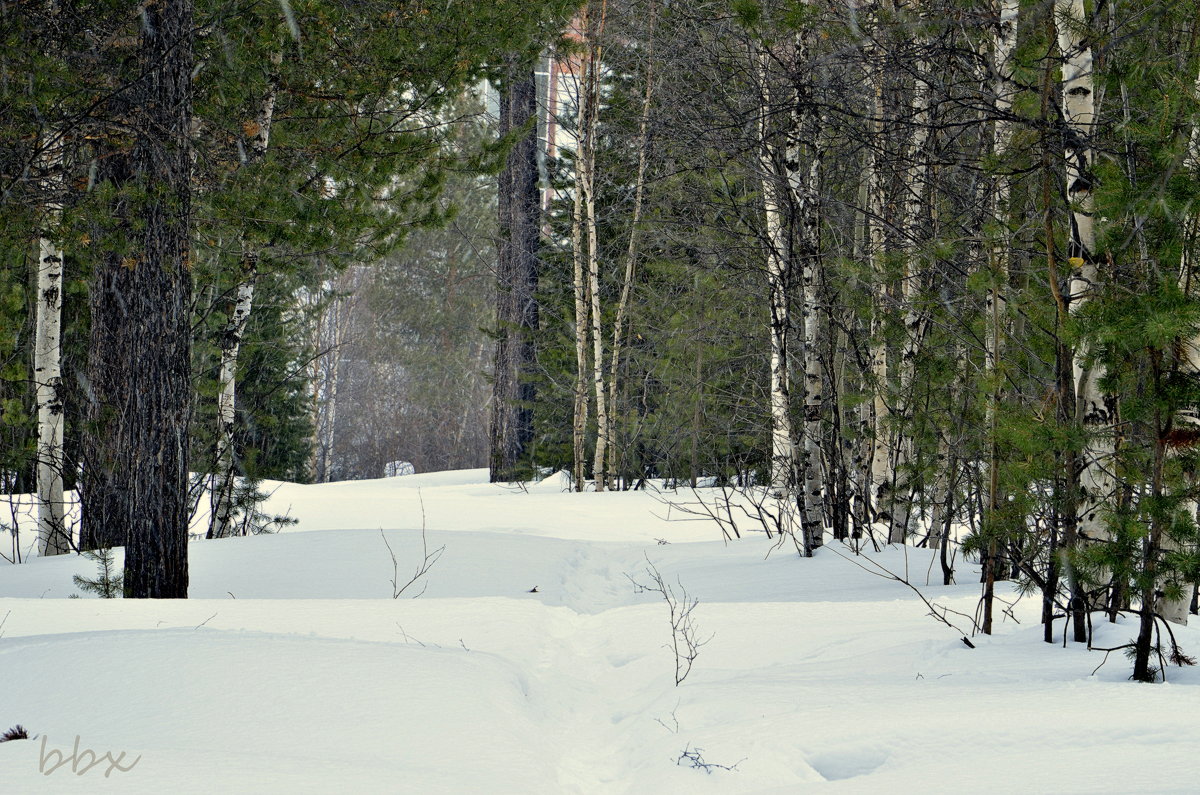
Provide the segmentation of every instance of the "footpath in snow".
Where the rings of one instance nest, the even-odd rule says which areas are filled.
[[[0,577],[0,730],[22,723],[37,739],[0,744],[0,792],[561,793],[846,792],[1194,792],[1200,779],[1200,672],[1171,668],[1166,685],[1130,684],[1126,660],[1096,652],[1042,644],[1036,603],[1003,593],[1015,605],[995,637],[962,642],[969,620],[950,614],[960,632],[935,621],[911,589],[857,566],[850,548],[831,544],[809,560],[755,532],[726,543],[716,525],[682,511],[692,492],[569,494],[556,477],[524,489],[487,484],[484,470],[311,486],[276,483],[266,511],[289,514],[300,522],[278,534],[191,543],[191,599],[177,602],[76,599],[72,575],[95,576],[95,564],[75,556],[2,566]],[[944,587],[929,551],[889,549],[868,559],[907,578],[939,605],[970,615],[978,600],[977,570],[960,564],[959,585]],[[689,675],[677,686],[668,602],[651,590],[652,567],[675,594],[700,600],[691,615],[700,645]],[[435,564],[397,600],[392,598],[429,552],[445,547]],[[1100,629],[1100,643],[1117,646],[1137,631],[1130,623]],[[1200,631],[1188,627],[1178,636],[1185,651],[1200,651]]]

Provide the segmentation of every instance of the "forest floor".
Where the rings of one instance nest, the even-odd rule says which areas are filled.
[[[3,792],[278,793],[1195,792],[1200,776],[1200,668],[1170,668],[1166,685],[1131,684],[1123,656],[1042,643],[1038,601],[1001,590],[1012,607],[992,637],[971,636],[969,617],[947,613],[956,630],[932,618],[921,597],[877,567],[905,577],[936,605],[970,616],[977,609],[978,569],[959,560],[956,585],[945,587],[931,552],[909,548],[864,553],[830,542],[809,560],[755,532],[725,543],[716,524],[687,514],[692,492],[565,494],[558,476],[525,489],[488,485],[483,470],[322,485],[272,484],[268,509],[300,520],[278,534],[191,543],[191,599],[176,602],[74,599],[73,574],[95,577],[96,564],[75,555],[0,567],[0,731],[21,723],[36,739],[0,744],[0,788]],[[669,602],[649,586],[656,570],[675,597],[699,599],[689,618],[698,647],[691,671],[677,687]],[[1097,645],[1119,646],[1137,631],[1131,622],[1098,626]],[[429,554],[445,547],[424,576],[393,600],[424,559],[422,526]],[[1176,630],[1184,651],[1200,653],[1200,626]]]

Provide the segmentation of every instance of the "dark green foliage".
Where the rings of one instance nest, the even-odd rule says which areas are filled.
[[[80,575],[73,575],[73,582],[84,593],[93,594],[100,598],[110,599],[117,598],[123,595],[124,591],[123,575],[116,569],[112,548],[95,549],[82,552],[83,557],[97,564],[97,574],[95,578],[86,578]]]

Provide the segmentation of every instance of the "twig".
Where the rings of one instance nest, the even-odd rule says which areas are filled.
[[[422,498],[421,502],[422,522],[421,534],[423,555],[422,561],[417,567],[411,578],[403,586],[399,585],[398,560],[384,532],[380,527],[380,533],[392,559],[394,574],[391,582],[393,586],[393,599],[397,599],[411,586],[427,574],[430,569],[436,564],[445,550],[445,544],[432,552],[428,549],[424,506]],[[419,592],[411,597],[418,598],[424,593],[428,586],[427,579]],[[420,489],[418,493],[420,498]]]
[[[962,613],[931,602],[919,589],[906,579],[901,577],[887,569],[877,562],[868,557],[859,557],[875,567],[878,571],[873,571],[858,561],[844,555],[838,551],[834,545],[826,547],[840,557],[867,572],[883,578],[898,582],[906,586],[916,594],[929,609],[929,615],[956,632],[960,633],[962,642],[969,648],[976,648],[963,631],[947,619],[946,614],[951,613],[971,620],[974,626],[975,621],[970,617]]]
[[[702,756],[702,748],[693,748],[689,745],[685,745],[685,749],[676,760],[677,765],[682,766],[686,765],[695,769],[700,769],[710,775],[714,769],[718,769],[736,772],[738,766],[745,757],[732,765],[724,765],[705,761]]]
[[[650,592],[660,594],[669,607],[669,617],[671,626],[672,640],[670,648],[673,652],[675,664],[675,683],[678,687],[687,677],[698,654],[699,648],[710,642],[715,635],[711,635],[702,640],[697,636],[698,629],[692,614],[699,601],[689,595],[677,578],[678,592],[665,582],[661,574],[652,562],[646,557],[646,574],[650,577],[651,584],[640,583],[629,574],[624,575],[634,585],[637,592]]]

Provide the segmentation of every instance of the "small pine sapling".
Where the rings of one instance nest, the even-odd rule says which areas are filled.
[[[111,548],[104,548],[94,551],[84,551],[81,555],[97,564],[97,578],[89,579],[77,574],[73,576],[74,583],[82,592],[96,594],[99,598],[112,599],[123,595],[123,574],[116,571],[114,556]]]

